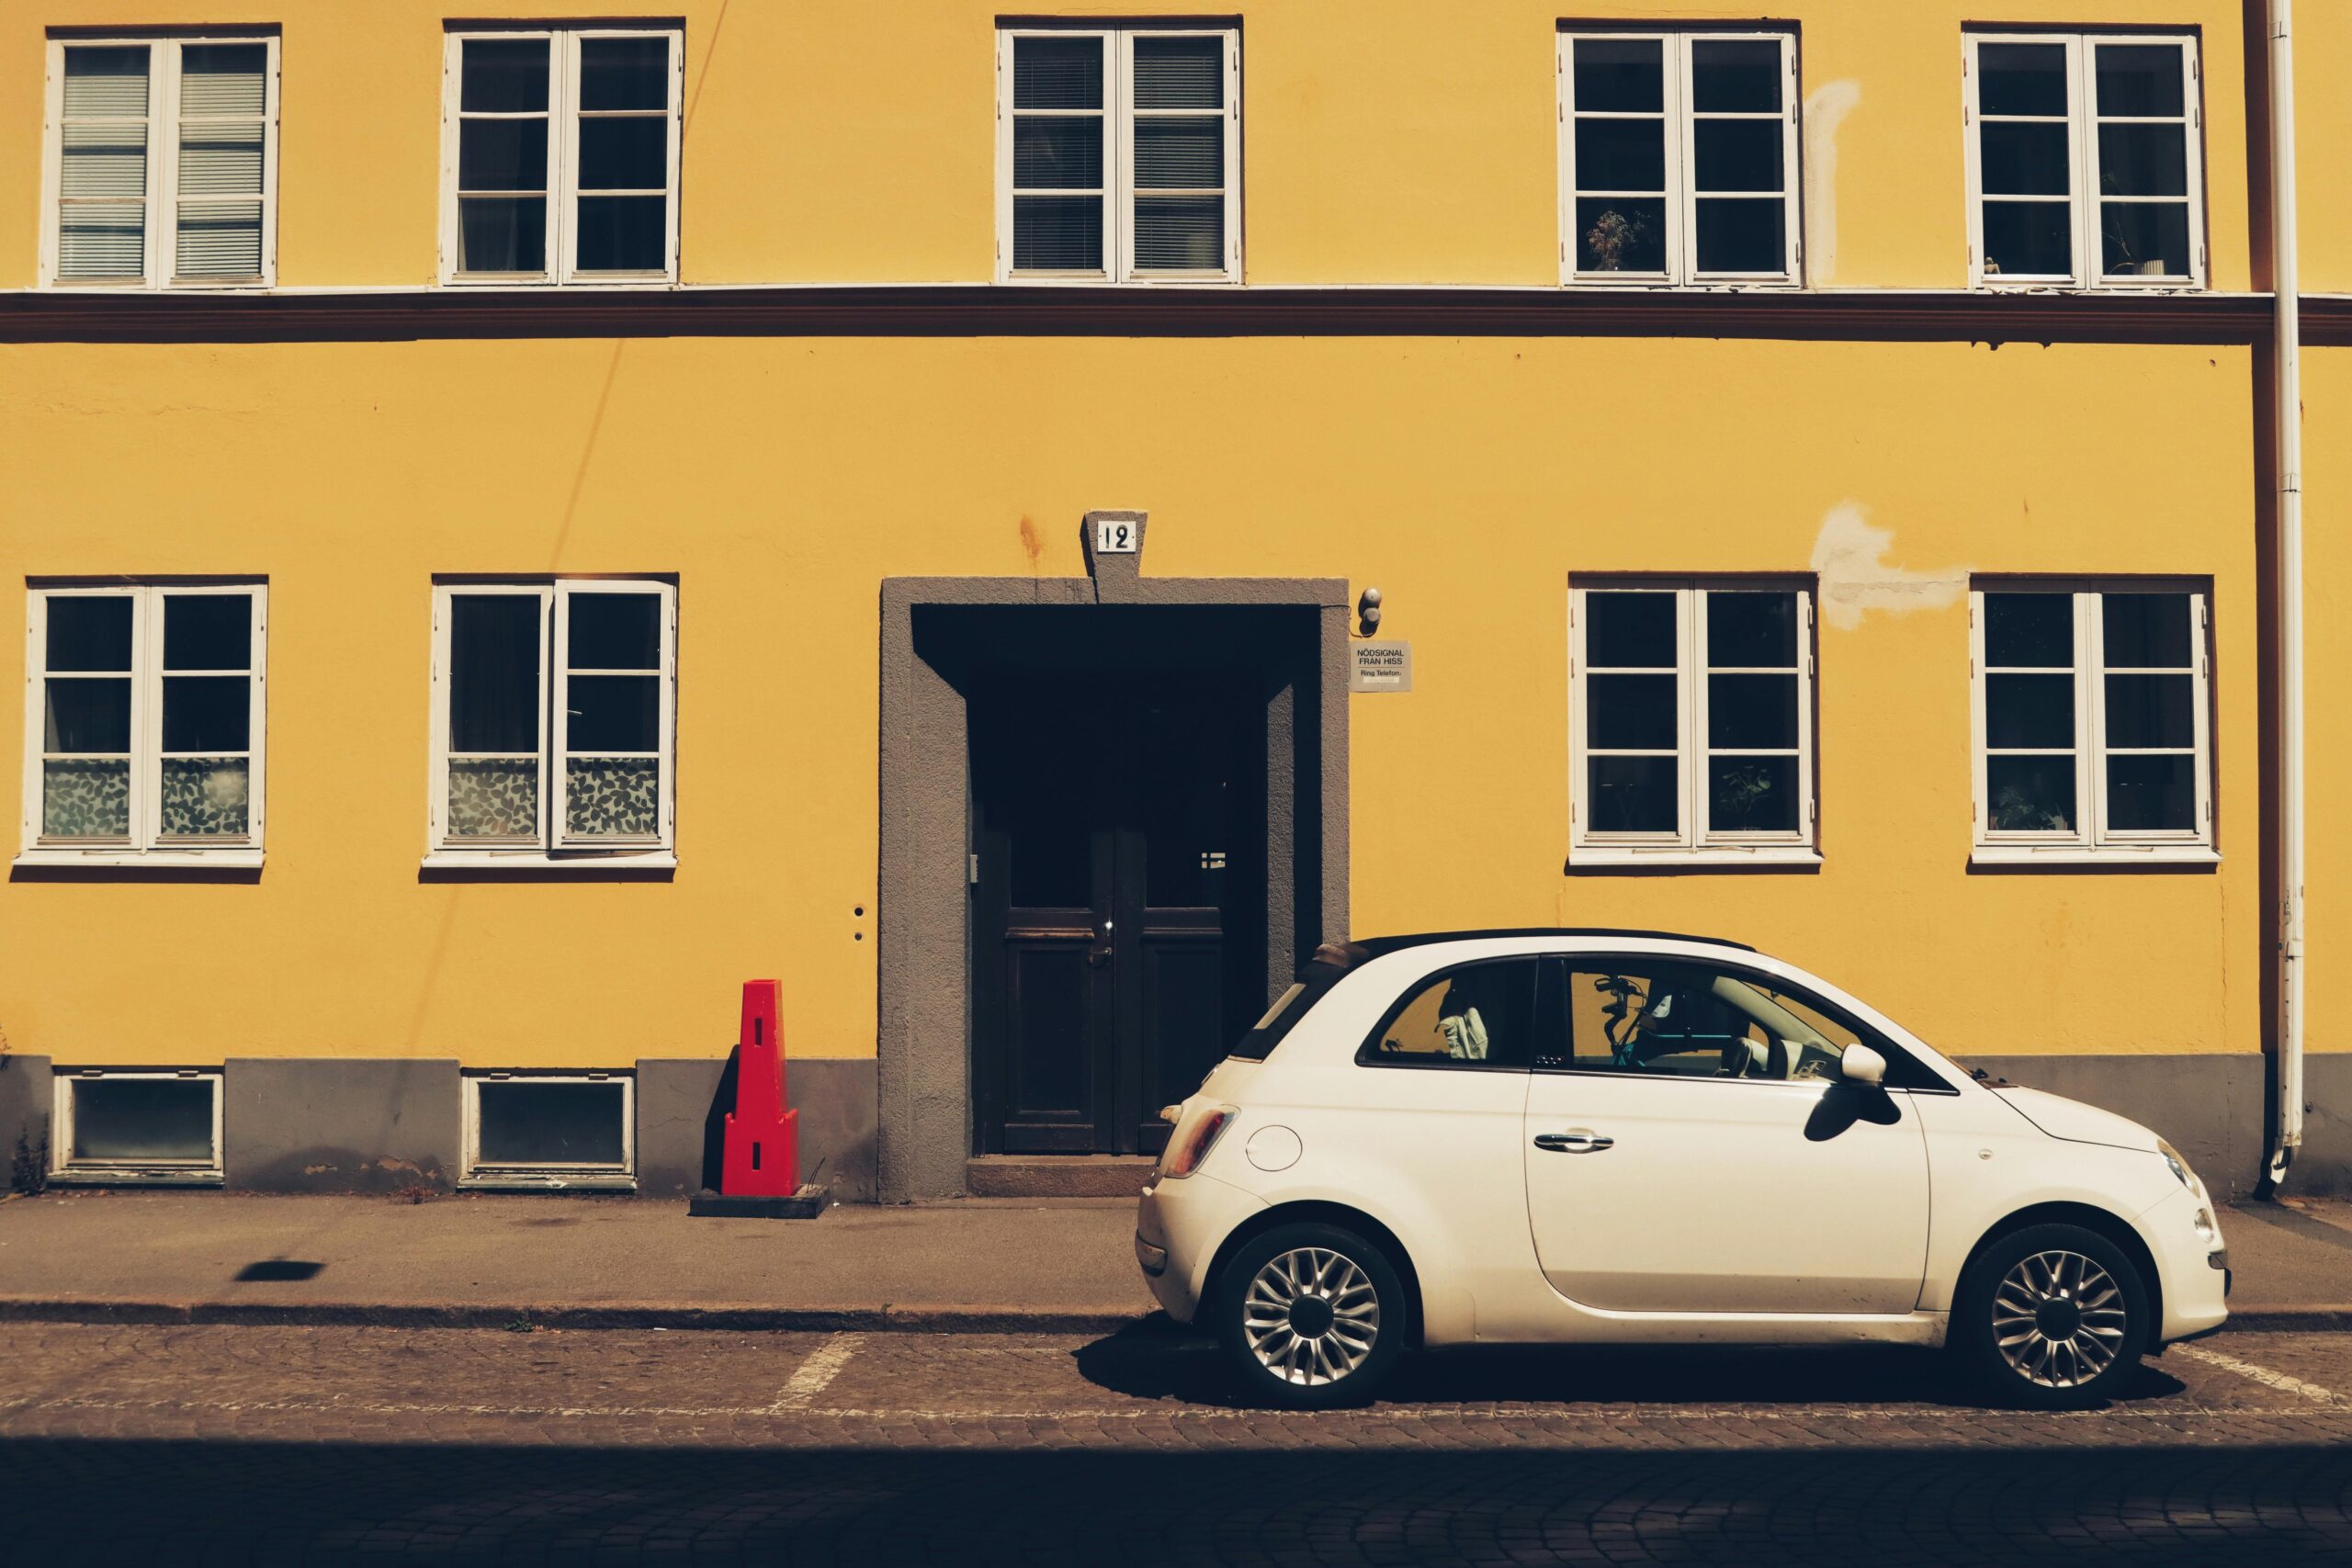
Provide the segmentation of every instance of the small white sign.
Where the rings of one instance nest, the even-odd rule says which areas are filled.
[[[1408,640],[1362,640],[1351,644],[1350,691],[1361,693],[1384,692],[1409,692],[1412,688],[1412,657]]]
[[[1139,552],[1140,528],[1135,519],[1102,517],[1095,520],[1094,551],[1097,555],[1113,554],[1135,554]]]

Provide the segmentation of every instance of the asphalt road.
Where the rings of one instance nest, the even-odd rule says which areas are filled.
[[[480,1562],[1410,1563],[2235,1562],[2341,1564],[2352,1559],[2352,1336],[2233,1334],[2173,1350],[2108,1410],[2032,1417],[1974,1405],[1946,1383],[1939,1358],[1898,1351],[1560,1351],[1460,1354],[1408,1363],[1391,1397],[1370,1410],[1300,1416],[1239,1407],[1209,1347],[1150,1326],[1112,1337],[15,1325],[0,1334],[0,1554],[17,1563],[470,1562]]]

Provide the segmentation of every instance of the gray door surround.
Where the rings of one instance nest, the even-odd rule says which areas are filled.
[[[882,581],[877,1004],[877,1198],[888,1203],[963,1195],[971,1145],[970,1043],[969,757],[966,701],[951,660],[917,637],[923,611],[1197,609],[1310,623],[1307,663],[1269,700],[1269,897],[1292,906],[1269,916],[1269,985],[1283,986],[1315,941],[1348,931],[1348,584],[1344,579],[1150,579],[1139,575],[1140,555],[1094,555],[1093,523],[1109,516],[1145,525],[1143,514],[1090,513],[1083,526],[1090,578],[891,578]],[[1275,870],[1289,865],[1303,887]],[[1302,828],[1312,841],[1293,846]]]

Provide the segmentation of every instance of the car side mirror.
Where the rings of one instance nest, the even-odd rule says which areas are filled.
[[[1881,1054],[1865,1045],[1857,1043],[1847,1046],[1842,1052],[1839,1064],[1842,1079],[1849,1083],[1877,1087],[1883,1085],[1887,1066],[1885,1059]]]

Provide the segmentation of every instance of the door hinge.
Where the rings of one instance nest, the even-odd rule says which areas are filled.
[[[972,853],[967,856],[967,886],[977,886],[979,879],[979,856],[976,853]]]

